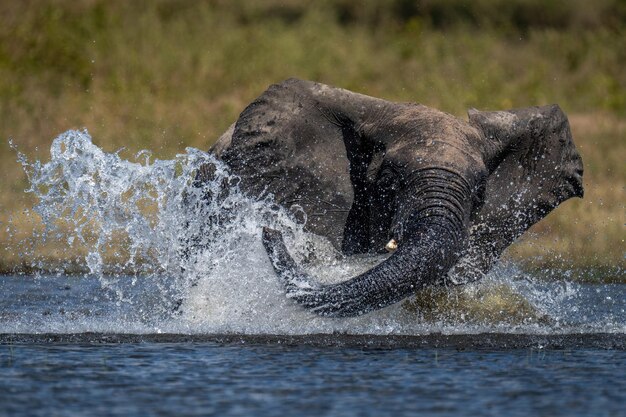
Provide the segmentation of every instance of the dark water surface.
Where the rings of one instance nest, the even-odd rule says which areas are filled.
[[[384,349],[197,343],[131,343],[98,345],[90,344],[0,345],[0,402],[2,415],[256,415],[279,416],[291,415],[368,416],[407,414],[477,416],[624,416],[626,400],[626,353],[621,350],[578,349],[552,350],[531,349],[458,351],[454,349]]]
[[[180,319],[143,314],[161,299],[151,286],[123,279],[106,289],[98,278],[57,276],[28,277],[0,276],[0,416],[110,415],[129,416],[159,415],[368,416],[391,415],[478,416],[626,416],[626,352],[625,313],[626,285],[572,286],[558,302],[554,301],[552,284],[535,284],[529,296],[551,298],[549,311],[560,321],[540,326],[480,327],[429,324],[422,333],[324,334],[258,335],[227,333],[219,334],[181,324]]]

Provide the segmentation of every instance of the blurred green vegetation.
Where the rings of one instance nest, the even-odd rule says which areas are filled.
[[[100,146],[110,151],[125,147],[130,153],[148,147],[159,157],[168,158],[190,146],[206,149],[237,117],[239,112],[270,84],[292,76],[313,80],[396,101],[416,101],[463,117],[468,108],[497,109],[559,103],[570,117],[575,140],[585,162],[586,199],[567,202],[511,251],[512,256],[535,267],[575,265],[624,271],[625,254],[626,148],[626,1],[540,0],[391,0],[387,1],[327,0],[308,1],[180,0],[60,0],[30,1],[0,2],[0,161],[5,169],[0,191],[0,269],[9,269],[25,260],[19,258],[15,243],[31,233],[22,210],[33,203],[23,193],[27,181],[5,139],[13,138],[19,149],[33,158],[47,159],[51,140],[66,129],[86,127]],[[47,249],[49,258],[66,256],[65,248]]]

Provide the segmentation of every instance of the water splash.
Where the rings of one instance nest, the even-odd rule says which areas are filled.
[[[322,282],[338,282],[370,268],[385,257],[341,257],[325,239],[306,233],[290,212],[285,211],[268,200],[256,200],[246,196],[239,187],[239,179],[211,155],[191,147],[171,160],[153,159],[149,151],[139,152],[132,161],[123,159],[119,152],[107,153],[95,145],[86,131],[68,131],[53,141],[49,163],[31,162],[22,154],[17,155],[31,183],[29,190],[39,200],[34,209],[45,225],[44,238],[54,240],[70,254],[80,253],[80,264],[86,269],[83,281],[97,279],[100,285],[87,314],[66,315],[67,308],[83,311],[79,303],[64,305],[64,314],[49,314],[45,318],[0,320],[1,327],[15,331],[85,331],[207,333],[262,333],[285,334],[323,333],[420,334],[435,332],[472,333],[484,331],[529,332],[606,331],[625,332],[624,312],[577,319],[571,313],[587,308],[581,298],[582,291],[575,284],[538,282],[510,266],[499,266],[482,281],[461,287],[426,290],[402,303],[357,318],[333,319],[319,317],[305,310],[286,298],[261,243],[260,232],[263,225],[283,230],[294,257]],[[197,180],[200,171],[204,180]]]
[[[152,160],[149,151],[140,151],[133,161],[121,159],[120,152],[107,153],[95,145],[86,131],[68,131],[55,139],[51,147],[51,160],[44,164],[38,161],[30,162],[23,154],[17,154],[31,184],[27,192],[34,194],[39,201],[33,209],[41,218],[45,227],[44,239],[55,239],[71,253],[84,251],[82,262],[88,273],[99,278],[103,287],[114,292],[117,302],[140,303],[139,295],[123,291],[120,282],[127,274],[133,274],[133,283],[142,280],[151,282],[159,291],[146,320],[184,314],[187,300],[198,296],[199,288],[203,288],[215,298],[208,308],[215,310],[226,298],[235,299],[246,286],[246,282],[237,283],[236,290],[227,286],[232,271],[261,261],[260,270],[247,271],[271,281],[279,289],[265,256],[258,252],[260,228],[265,225],[286,230],[288,239],[304,242],[296,255],[301,257],[311,250],[315,236],[305,237],[302,227],[293,221],[290,214],[266,200],[253,200],[244,195],[238,187],[238,178],[228,173],[226,167],[209,154],[192,148],[170,160]],[[202,181],[195,180],[200,169],[210,177]],[[221,287],[215,285],[223,277],[227,278]],[[233,294],[223,294],[227,287]]]

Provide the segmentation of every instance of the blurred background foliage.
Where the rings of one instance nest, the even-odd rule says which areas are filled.
[[[237,117],[239,112],[270,84],[292,76],[313,80],[396,101],[415,101],[464,117],[467,108],[500,109],[559,103],[569,116],[576,143],[585,161],[586,199],[567,202],[509,252],[524,266],[539,268],[550,266],[611,270],[609,280],[624,280],[626,220],[626,0],[387,0],[273,0],[255,1],[233,0],[81,0],[24,0],[0,2],[0,161],[4,169],[0,189],[0,269],[28,268],[28,260],[20,258],[17,242],[30,235],[33,221],[23,211],[33,203],[23,192],[28,183],[6,141],[9,137],[31,158],[47,159],[52,138],[70,128],[87,128],[98,145],[111,152],[124,147],[130,155],[143,148],[151,149],[158,158],[170,158],[188,146],[207,149]],[[48,245],[45,257],[66,257],[66,249]]]

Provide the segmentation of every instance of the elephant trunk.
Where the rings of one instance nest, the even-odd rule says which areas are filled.
[[[435,283],[445,275],[459,257],[465,239],[469,212],[470,188],[460,176],[447,172],[436,172],[430,171],[419,176],[417,181],[406,187],[412,197],[399,213],[402,224],[402,235],[398,249],[389,258],[363,274],[338,284],[320,285],[298,266],[287,251],[280,232],[264,228],[263,240],[275,270],[282,280],[287,290],[287,296],[319,315],[339,317],[357,316],[395,303],[414,293],[422,287]]]

